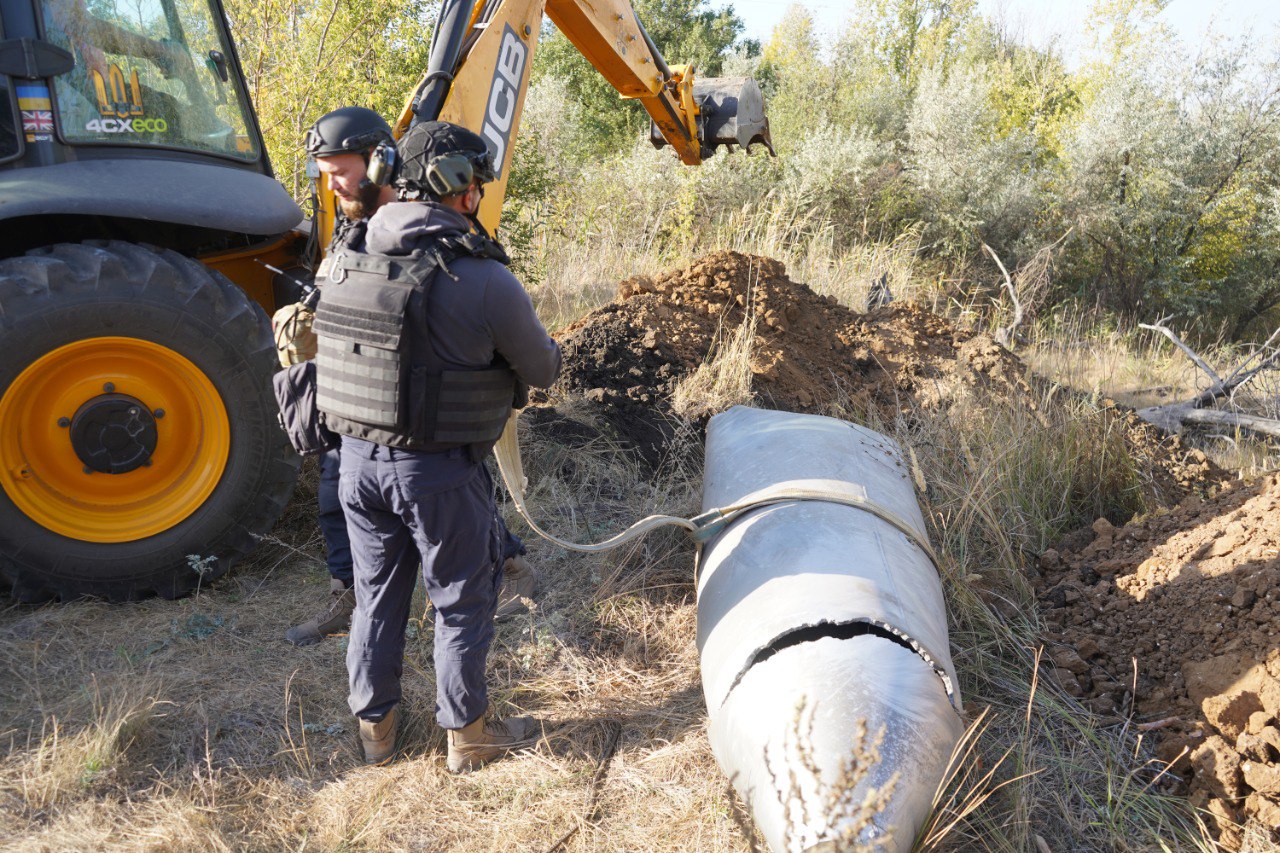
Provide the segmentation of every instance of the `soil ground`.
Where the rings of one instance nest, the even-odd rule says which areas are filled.
[[[1194,804],[1213,814],[1222,844],[1231,850],[1241,842],[1238,827],[1251,821],[1267,831],[1280,827],[1280,564],[1280,474],[1249,484],[1235,484],[1208,500],[1193,497],[1169,511],[1116,528],[1101,518],[1087,534],[1041,556],[1040,598],[1049,630],[1047,656],[1053,678],[1100,715],[1131,719],[1157,743],[1156,755],[1189,791]]]

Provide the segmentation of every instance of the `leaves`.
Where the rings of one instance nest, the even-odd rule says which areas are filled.
[[[302,143],[306,129],[321,115],[340,106],[357,105],[370,107],[389,119],[397,117],[407,96],[426,66],[429,42],[439,0],[229,0],[224,4],[275,174],[297,199],[308,194]]]

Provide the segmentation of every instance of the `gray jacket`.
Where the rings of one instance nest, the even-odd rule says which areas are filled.
[[[462,255],[448,263],[449,274],[438,274],[427,301],[433,348],[449,369],[484,369],[493,364],[495,353],[502,355],[523,383],[540,388],[550,387],[559,373],[561,357],[559,346],[548,334],[536,314],[531,299],[515,276],[499,261]],[[388,255],[407,255],[416,250],[428,248],[436,236],[468,233],[472,225],[463,215],[437,203],[395,202],[382,206],[369,221],[364,240],[365,252]]]

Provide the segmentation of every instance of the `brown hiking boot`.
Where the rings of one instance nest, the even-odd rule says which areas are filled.
[[[355,596],[354,589],[347,589],[340,580],[330,579],[331,602],[325,612],[288,630],[284,637],[291,643],[298,646],[307,646],[321,641],[325,636],[349,630],[353,611],[355,607]]]
[[[359,732],[365,763],[372,765],[380,765],[390,760],[395,755],[399,712],[398,706],[394,706],[380,721],[372,722],[361,719],[359,723]]]
[[[454,773],[465,773],[479,768],[512,750],[532,743],[533,721],[526,717],[500,719],[488,718],[487,712],[464,728],[448,730],[448,747],[447,768]]]
[[[515,556],[507,559],[503,566],[503,580],[494,621],[501,621],[527,611],[529,609],[522,599],[532,599],[537,590],[539,578],[537,571],[533,567],[523,556]]]

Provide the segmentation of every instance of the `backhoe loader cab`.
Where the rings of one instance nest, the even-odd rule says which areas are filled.
[[[269,381],[275,362],[266,313],[276,302],[272,267],[290,267],[299,253],[301,211],[271,173],[219,0],[0,0],[0,460],[0,572],[21,600],[87,593],[115,599],[151,594],[178,595],[227,568],[271,527],[291,494],[298,464],[278,427]]]

